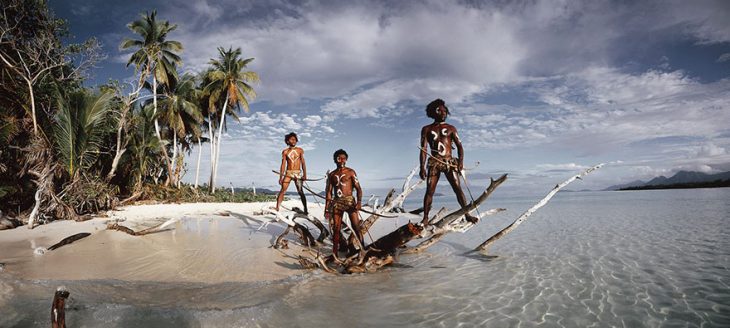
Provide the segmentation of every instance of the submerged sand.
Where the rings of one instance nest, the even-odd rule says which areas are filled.
[[[4,264],[4,272],[22,279],[43,280],[47,279],[58,280],[114,279],[132,281],[201,282],[205,283],[271,281],[306,273],[298,263],[297,256],[304,251],[292,233],[288,235],[290,250],[277,250],[270,247],[278,235],[284,231],[286,225],[275,221],[273,215],[254,215],[263,208],[274,203],[196,203],[186,204],[135,205],[109,212],[108,217],[100,217],[84,222],[61,221],[43,225],[31,230],[23,227],[0,232],[0,263]],[[142,236],[132,236],[125,233],[106,229],[107,223],[116,221],[137,231],[160,223],[172,218],[179,219],[170,230]],[[90,232],[90,236],[55,250],[39,254],[37,248],[46,248],[69,236],[81,232]],[[322,209],[314,206],[310,210],[313,215],[322,218]],[[298,201],[286,201],[283,205],[288,207],[300,205]],[[398,224],[393,218],[384,224],[391,228]],[[318,231],[315,227],[311,232],[317,237]]]

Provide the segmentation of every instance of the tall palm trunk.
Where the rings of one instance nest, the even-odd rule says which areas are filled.
[[[217,142],[217,146],[215,152],[215,164],[213,170],[213,191],[215,191],[215,182],[217,178],[218,167],[219,163],[220,153],[222,138],[222,133],[225,120],[229,96],[227,93],[226,96],[222,111],[221,112],[221,118],[220,125],[218,131]]]
[[[209,182],[210,192],[214,192],[215,190],[213,182],[213,170],[215,163],[215,133],[213,129],[212,121],[213,117],[209,114],[208,124],[209,128],[210,148],[210,169]]]
[[[157,110],[157,82],[156,77],[153,70],[152,78],[153,80],[153,85],[152,89],[153,93],[153,112],[155,131],[157,137],[160,142],[160,146],[165,162],[167,169],[167,176],[165,180],[165,186],[169,186],[169,185],[172,180],[174,172],[172,168],[172,163],[168,153],[164,144],[162,141],[158,120],[156,116]]]
[[[156,135],[160,141],[162,141],[159,126],[158,120],[156,116],[157,110],[157,83],[155,73],[154,75],[154,71],[152,75],[153,81],[153,85],[152,89],[153,93],[153,112],[155,131]]]
[[[196,189],[198,188],[199,176],[200,168],[200,164],[202,152],[202,145],[200,137],[198,137],[198,142],[199,152],[196,167],[196,174],[194,188]]]
[[[178,148],[177,135],[174,131],[173,134],[173,150],[172,163],[173,167],[172,167],[174,174],[172,183],[176,186],[178,186],[179,181],[178,170],[179,172],[178,161]]]

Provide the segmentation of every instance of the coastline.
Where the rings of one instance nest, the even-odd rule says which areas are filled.
[[[274,206],[273,202],[253,203],[202,203],[135,205],[123,207],[108,213],[108,217],[96,217],[85,222],[57,221],[30,229],[23,226],[15,229],[0,231],[0,241],[3,251],[0,255],[0,263],[4,263],[3,274],[9,274],[21,279],[40,280],[70,280],[113,279],[129,281],[199,282],[206,283],[274,281],[309,272],[300,267],[295,255],[304,249],[296,242],[290,242],[288,251],[280,251],[269,247],[285,228],[284,224],[275,222],[273,215],[253,215],[264,206]],[[142,236],[132,236],[121,232],[106,229],[107,222],[117,222],[136,231],[161,223],[172,218],[180,219],[169,230]],[[87,231],[91,235],[59,249],[38,254],[37,248],[46,248],[71,235]],[[310,213],[321,218],[322,210],[313,205]],[[300,205],[299,201],[290,200],[283,203],[287,208]],[[290,234],[287,238],[294,239],[296,235]]]

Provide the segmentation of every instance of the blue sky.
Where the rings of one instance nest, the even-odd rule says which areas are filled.
[[[168,38],[184,43],[182,71],[200,72],[217,53],[216,47],[241,47],[244,57],[255,57],[249,68],[261,76],[251,113],[243,115],[240,123],[231,123],[222,145],[219,185],[275,187],[276,177],[269,170],[278,168],[285,133],[298,132],[312,177],[333,168],[331,154],[340,147],[347,150],[364,186],[374,188],[397,186],[418,161],[419,128],[431,122],[424,114],[425,104],[436,98],[444,98],[452,113],[448,121],[457,127],[466,149],[466,167],[478,166],[469,172],[471,185],[485,185],[487,177],[509,172],[511,178],[503,190],[543,192],[582,169],[602,161],[611,164],[570,188],[600,189],[610,185],[671,174],[681,169],[709,172],[730,171],[730,18],[730,1],[330,1],[129,1],[53,0],[49,3],[59,17],[67,19],[77,42],[93,35],[102,41],[107,57],[93,73],[90,85],[113,79],[128,80],[135,72],[124,67],[130,54],[117,49],[122,38],[134,36],[125,26],[145,11],[157,9],[158,17],[180,25]],[[194,180],[197,149],[188,157],[186,181]],[[208,175],[208,145],[204,145],[201,176]]]

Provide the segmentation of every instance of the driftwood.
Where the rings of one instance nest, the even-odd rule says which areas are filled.
[[[11,229],[13,229],[23,224],[22,223],[21,220],[17,219],[13,217],[7,216],[1,211],[0,212],[0,230]]]
[[[399,254],[409,254],[421,252],[437,242],[450,232],[467,232],[485,217],[506,210],[502,208],[491,209],[479,214],[479,220],[473,223],[466,220],[465,214],[476,210],[507,178],[506,174],[496,179],[491,179],[490,184],[481,195],[464,207],[447,214],[443,208],[429,220],[429,225],[425,227],[411,223],[401,226],[394,231],[380,238],[357,253],[352,254],[342,262],[333,256],[323,257],[321,253],[317,252],[315,258],[300,256],[299,260],[303,267],[309,269],[318,268],[330,273],[344,273],[373,272],[394,262]],[[482,244],[487,246],[513,229],[523,221],[528,216],[541,207],[562,187],[602,166],[602,163],[580,174],[557,186],[550,194],[511,225]],[[413,174],[409,174],[402,192],[394,197],[395,190],[390,191],[381,207],[376,210],[376,214],[389,211],[401,203],[420,183],[409,184]],[[374,214],[363,221],[361,228],[365,234],[380,216]],[[407,243],[418,238],[426,239],[416,246],[402,250]]]
[[[562,183],[557,185],[542,199],[539,202],[529,209],[519,217],[511,224],[494,235],[478,246],[475,250],[476,251],[486,252],[489,246],[493,244],[494,242],[510,232],[523,222],[536,211],[543,206],[561,189],[577,179],[579,179],[603,166],[605,164],[598,164],[588,169],[581,173],[570,178]]]
[[[87,237],[91,235],[91,233],[85,233],[78,233],[71,236],[65,238],[59,242],[47,248],[48,251],[51,251],[72,243],[80,239]]]
[[[279,249],[279,248],[284,249],[288,248],[288,244],[283,243],[286,241],[283,238],[293,229],[299,236],[303,245],[310,247],[316,245],[316,241],[307,227],[294,221],[294,218],[301,217],[309,219],[309,215],[305,215],[303,212],[294,214],[291,218],[284,215],[272,208],[265,207],[260,210],[265,213],[271,214],[275,216],[277,220],[278,220],[288,225],[283,233],[277,237],[276,241],[272,247]],[[320,236],[321,237],[324,233],[324,229]]]
[[[65,302],[70,294],[65,287],[61,286],[56,291],[52,303],[51,314],[51,318],[52,328],[65,328]]]
[[[418,168],[414,168],[410,173],[403,186],[401,193],[394,197],[395,189],[392,189],[387,195],[381,207],[374,211],[377,214],[381,214],[389,212],[396,207],[400,207],[402,210],[402,204],[408,196],[412,192],[425,181],[419,179],[415,184],[410,184],[410,182]],[[361,224],[362,233],[365,234],[382,215],[378,215],[372,214],[365,220]]]
[[[127,227],[123,226],[116,222],[107,224],[107,230],[115,230],[123,232],[135,236],[141,236],[149,234],[154,233],[170,230],[169,227],[180,219],[176,218],[172,218],[162,223],[149,228],[144,229],[140,231],[135,232],[135,231]]]

